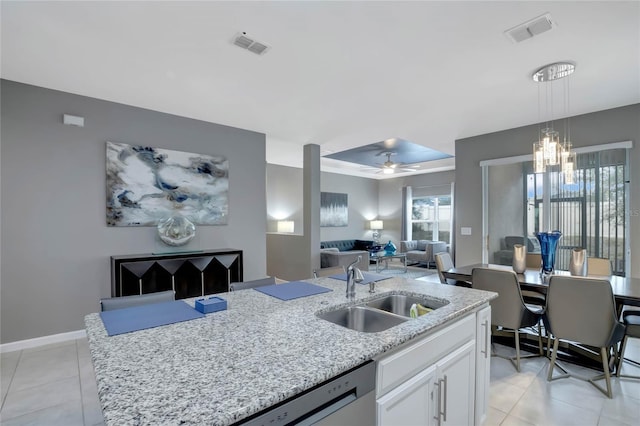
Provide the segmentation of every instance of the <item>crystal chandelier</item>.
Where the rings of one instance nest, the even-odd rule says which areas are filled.
[[[547,111],[552,118],[546,121],[546,125],[540,130],[538,140],[533,143],[534,173],[544,173],[548,167],[559,165],[566,184],[573,184],[576,158],[570,139],[569,117],[565,119],[565,132],[562,142],[560,138],[560,133],[553,128],[553,90],[552,83],[573,73],[575,69],[575,64],[568,62],[559,62],[544,66],[531,75],[533,80],[541,84],[539,88],[539,108],[541,108],[541,86],[545,86],[546,103]],[[565,113],[568,113],[569,99],[568,80],[566,78],[564,88],[564,101]]]

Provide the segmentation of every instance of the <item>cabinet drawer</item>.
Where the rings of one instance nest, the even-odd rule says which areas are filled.
[[[407,347],[403,348],[396,352],[379,360],[377,366],[376,395],[379,397],[414,376],[421,371],[434,364],[453,350],[470,341],[474,340],[476,327],[475,314],[467,316],[448,326],[415,342],[409,342]]]

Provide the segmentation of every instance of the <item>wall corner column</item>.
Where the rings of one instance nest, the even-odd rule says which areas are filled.
[[[309,276],[312,276],[313,269],[320,269],[320,181],[321,177],[320,168],[320,149],[319,145],[313,144],[308,144],[304,146],[303,173],[303,201],[304,233],[305,239],[309,249]]]

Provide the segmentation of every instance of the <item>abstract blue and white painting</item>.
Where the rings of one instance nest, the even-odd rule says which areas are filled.
[[[348,226],[348,194],[339,193],[321,192],[321,200],[320,204],[321,208],[320,213],[320,227],[341,227]]]
[[[222,225],[227,223],[228,209],[228,162],[226,157],[197,154],[121,143],[106,142],[106,170],[107,192],[106,220],[108,226],[154,226],[172,216],[181,215],[197,225]]]

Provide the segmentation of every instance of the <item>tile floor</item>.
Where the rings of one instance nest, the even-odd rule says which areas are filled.
[[[97,389],[87,339],[76,340],[19,351],[4,353],[0,356],[1,377],[0,375],[1,398],[0,422],[2,426],[25,425],[63,425],[67,426],[82,425],[91,426],[104,424],[97,393]]]
[[[521,373],[517,372],[509,360],[493,357],[491,361],[491,373],[489,411],[484,426],[503,425],[520,425],[524,426],[535,425],[547,426],[556,425],[604,426],[609,425],[614,426],[637,425],[640,418],[640,379],[612,378],[613,399],[608,398],[589,383],[575,378],[569,378],[546,382],[549,360],[542,357],[521,360]],[[640,361],[640,339],[628,339],[625,357]],[[569,364],[561,364],[570,371],[587,377],[595,375],[596,371]],[[622,372],[627,374],[640,375],[640,369],[625,361]],[[499,345],[493,345],[495,352],[505,355],[514,355],[515,349]],[[603,379],[598,384],[605,386]],[[554,368],[554,376],[559,372]]]
[[[572,378],[547,383],[548,360],[544,358],[530,358],[522,361],[522,371],[518,374],[509,361],[493,357],[491,363],[490,409],[484,426],[508,425],[581,425],[613,425],[620,426],[637,424],[640,417],[640,380],[628,379],[613,379],[614,399],[610,400],[588,383]],[[104,424],[98,400],[96,384],[86,338],[73,341],[26,350],[1,354],[1,374],[2,406],[0,412],[0,421],[2,425],[91,426]],[[640,339],[629,339],[627,354],[631,359],[640,359]],[[640,375],[640,369],[625,362],[624,370],[629,374]],[[513,353],[514,349],[496,344],[494,350],[506,355]],[[569,365],[574,370],[579,370],[590,376],[593,371]]]

